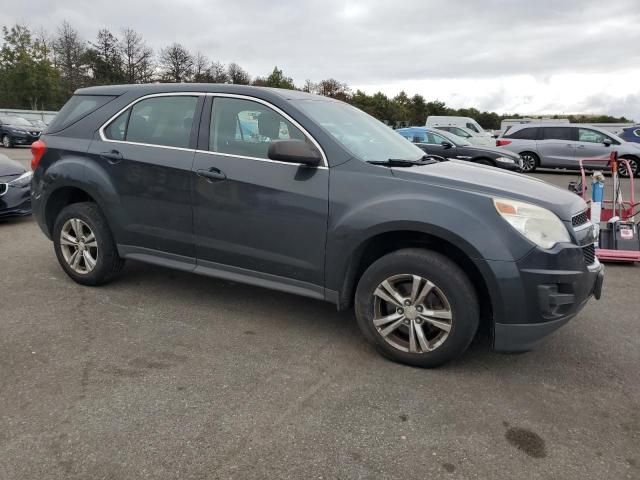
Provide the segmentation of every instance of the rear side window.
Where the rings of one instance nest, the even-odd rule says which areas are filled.
[[[471,130],[477,133],[480,133],[474,124],[470,123],[466,123],[466,127]]]
[[[569,141],[573,140],[572,135],[571,128],[565,127],[543,127],[544,135],[544,140],[565,140]]]
[[[188,148],[195,113],[198,100],[198,96],[164,96],[149,98],[138,102],[114,119],[103,131],[107,139],[155,145],[183,148]]]
[[[538,134],[539,128],[524,128],[513,132],[506,136],[513,139],[534,140],[539,139]]]
[[[62,108],[55,117],[47,129],[48,133],[60,131],[96,110],[115,98],[115,96],[93,95],[74,95]]]

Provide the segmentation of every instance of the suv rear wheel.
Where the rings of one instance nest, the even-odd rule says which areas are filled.
[[[539,165],[539,157],[535,153],[531,152],[524,152],[519,155],[522,159],[522,165],[521,172],[526,173],[534,172]]]
[[[403,249],[380,258],[365,271],[358,284],[355,301],[356,319],[365,337],[381,354],[394,361],[421,367],[436,367],[457,357],[465,351],[474,337],[479,323],[479,308],[475,290],[467,277],[457,265],[439,253],[420,249]]]
[[[70,204],[60,212],[55,222],[53,233],[54,249],[59,262],[67,274],[75,281],[81,284],[94,286],[106,283],[114,277],[122,268],[124,260],[119,257],[114,240],[103,214],[95,203],[87,202]]]

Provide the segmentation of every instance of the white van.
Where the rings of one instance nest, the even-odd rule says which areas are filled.
[[[475,120],[469,117],[451,116],[428,116],[426,123],[427,127],[451,126],[462,127],[467,129],[479,136],[491,136],[491,134],[487,133]]]

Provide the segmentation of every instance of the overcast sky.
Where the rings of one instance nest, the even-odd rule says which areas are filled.
[[[20,22],[52,31],[66,19],[88,40],[103,26],[117,33],[124,27],[132,27],[143,35],[149,45],[157,50],[175,41],[224,63],[235,61],[254,75],[267,75],[277,64],[301,86],[306,78],[315,81],[332,77],[373,94],[378,89],[392,96],[404,89],[410,95],[418,92],[430,100],[439,99],[454,107],[469,106],[506,113],[605,113],[640,118],[640,0],[441,0],[368,1],[304,0],[105,0],[33,0],[11,3],[11,8],[3,9],[2,24]]]

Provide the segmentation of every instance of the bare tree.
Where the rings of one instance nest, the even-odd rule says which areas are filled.
[[[55,63],[60,72],[63,85],[63,93],[67,96],[71,96],[76,89],[82,86],[87,76],[87,68],[84,62],[86,49],[77,32],[66,20],[59,29],[53,44],[55,56]]]
[[[160,55],[160,65],[164,79],[168,81],[178,82],[185,82],[190,80],[193,74],[194,64],[194,58],[185,47],[178,43],[174,43],[166,48],[161,50]]]
[[[125,28],[122,33],[122,38],[120,44],[120,49],[122,56],[124,75],[126,83],[143,83],[150,82],[154,74],[153,55],[153,50],[146,45],[140,34],[130,28]]]
[[[207,83],[211,82],[210,69],[210,60],[204,55],[200,52],[197,52],[194,58],[193,77],[193,82]]]
[[[317,93],[324,96],[335,98],[345,101],[348,99],[349,93],[349,88],[346,83],[339,82],[339,81],[332,78],[320,81],[317,87]]]
[[[317,93],[318,87],[318,85],[313,82],[309,79],[308,78],[305,82],[304,86],[302,87],[302,91],[309,93]]]
[[[227,73],[229,78],[229,82],[233,84],[239,84],[246,85],[250,84],[251,79],[249,74],[236,63],[230,63],[227,68]]]
[[[209,70],[211,81],[213,83],[229,83],[229,77],[225,65],[219,62],[213,62],[210,67]]]

